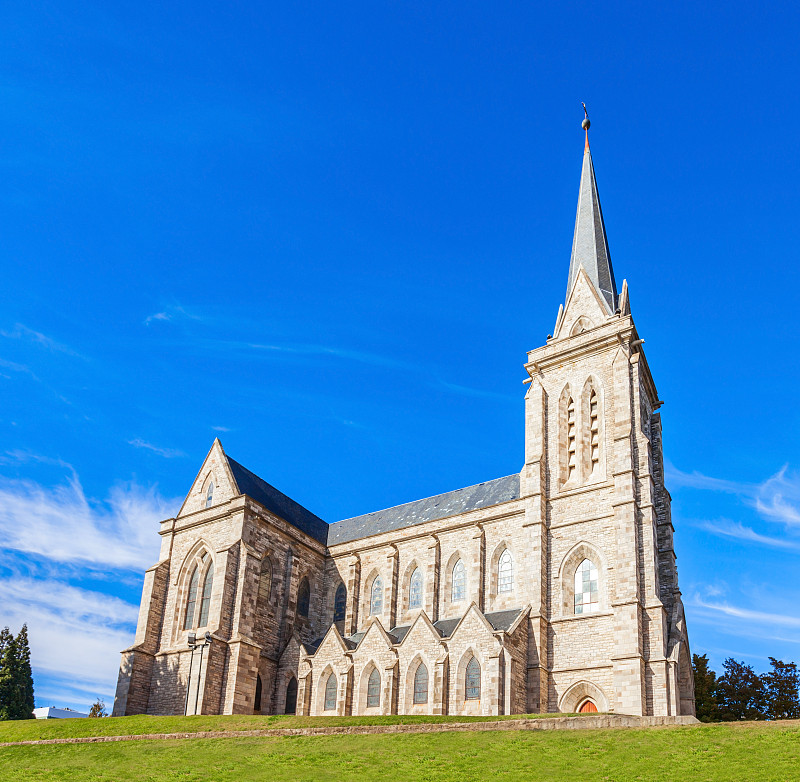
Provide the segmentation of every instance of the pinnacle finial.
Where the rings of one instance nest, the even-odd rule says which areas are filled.
[[[582,106],[584,111],[585,116],[582,122],[582,127],[585,131],[586,135],[585,150],[589,149],[588,135],[588,131],[590,127],[590,122],[587,111],[585,103],[582,102]]]

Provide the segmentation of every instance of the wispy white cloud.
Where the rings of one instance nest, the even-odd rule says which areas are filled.
[[[52,352],[60,352],[70,356],[81,358],[86,358],[65,344],[62,344],[42,333],[34,330],[28,327],[23,324],[17,323],[11,331],[0,330],[0,336],[11,339],[24,340],[37,344]]]
[[[740,540],[788,550],[800,550],[800,541],[791,540],[786,538],[778,538],[761,534],[743,524],[726,519],[720,519],[715,521],[701,521],[697,523],[698,527],[718,536]]]
[[[762,626],[778,628],[800,628],[800,616],[758,611],[733,605],[723,601],[717,602],[712,602],[703,598],[698,593],[693,602],[696,607],[729,617],[745,620]],[[800,637],[795,640],[800,643]]]
[[[5,480],[0,483],[0,548],[38,555],[56,563],[83,563],[104,570],[111,568],[125,568],[139,571],[153,564],[158,555],[158,522],[173,515],[180,501],[163,499],[153,487],[147,488],[131,483],[113,487],[104,503],[89,502],[77,477],[74,472],[63,485],[45,487],[32,481]]]
[[[222,426],[211,426],[212,430],[222,432],[230,432],[231,430],[230,428]]]
[[[131,643],[138,610],[136,606],[114,597],[72,586],[62,581],[15,578],[0,580],[0,603],[3,607],[3,623],[15,629],[27,622],[35,678],[42,674],[55,678],[56,682],[43,689],[36,686],[37,701],[43,698],[66,700],[73,703],[113,694],[119,662],[119,652]]]
[[[185,457],[186,453],[180,450],[161,447],[150,443],[139,438],[136,438],[128,441],[128,444],[137,448],[149,450],[165,458],[170,458]]]
[[[760,483],[736,482],[707,476],[698,472],[686,473],[667,463],[666,470],[668,484],[674,487],[685,487],[732,494],[740,496],[745,503],[756,510],[760,516],[766,520],[780,522],[792,527],[800,527],[800,471],[790,471],[786,465],[775,474]]]
[[[26,365],[21,364],[0,358],[0,367],[2,367],[13,372],[21,373],[30,375],[33,379],[38,381],[39,379],[35,374],[31,368]]]
[[[170,305],[163,310],[152,314],[146,317],[144,321],[144,325],[148,326],[156,322],[167,322],[181,319],[196,320],[202,320],[202,317],[180,305]]]

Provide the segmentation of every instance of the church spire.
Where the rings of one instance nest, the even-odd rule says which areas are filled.
[[[586,137],[572,250],[569,272],[567,295],[568,301],[581,266],[606,304],[610,315],[616,310],[618,298],[602,214],[589,144],[588,133],[590,123],[585,105],[583,104],[585,115],[582,126],[586,133]]]

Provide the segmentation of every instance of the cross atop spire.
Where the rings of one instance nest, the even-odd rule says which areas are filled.
[[[572,250],[569,272],[567,295],[568,300],[581,266],[606,304],[610,315],[614,312],[617,306],[617,292],[599,198],[588,138],[590,123],[585,105],[583,104],[585,115],[582,126],[586,133],[586,137]]]

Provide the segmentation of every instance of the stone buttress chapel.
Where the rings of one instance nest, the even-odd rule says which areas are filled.
[[[642,715],[694,715],[694,689],[686,625],[676,569],[669,495],[665,487],[659,398],[631,313],[627,284],[617,291],[601,212],[587,131],[566,299],[546,344],[528,353],[525,404],[525,454],[522,472],[329,525],[228,456],[216,439],[177,517],[160,522],[160,560],[146,571],[135,643],[123,652],[113,714],[247,714],[357,715],[402,714],[473,715],[595,711]]]

